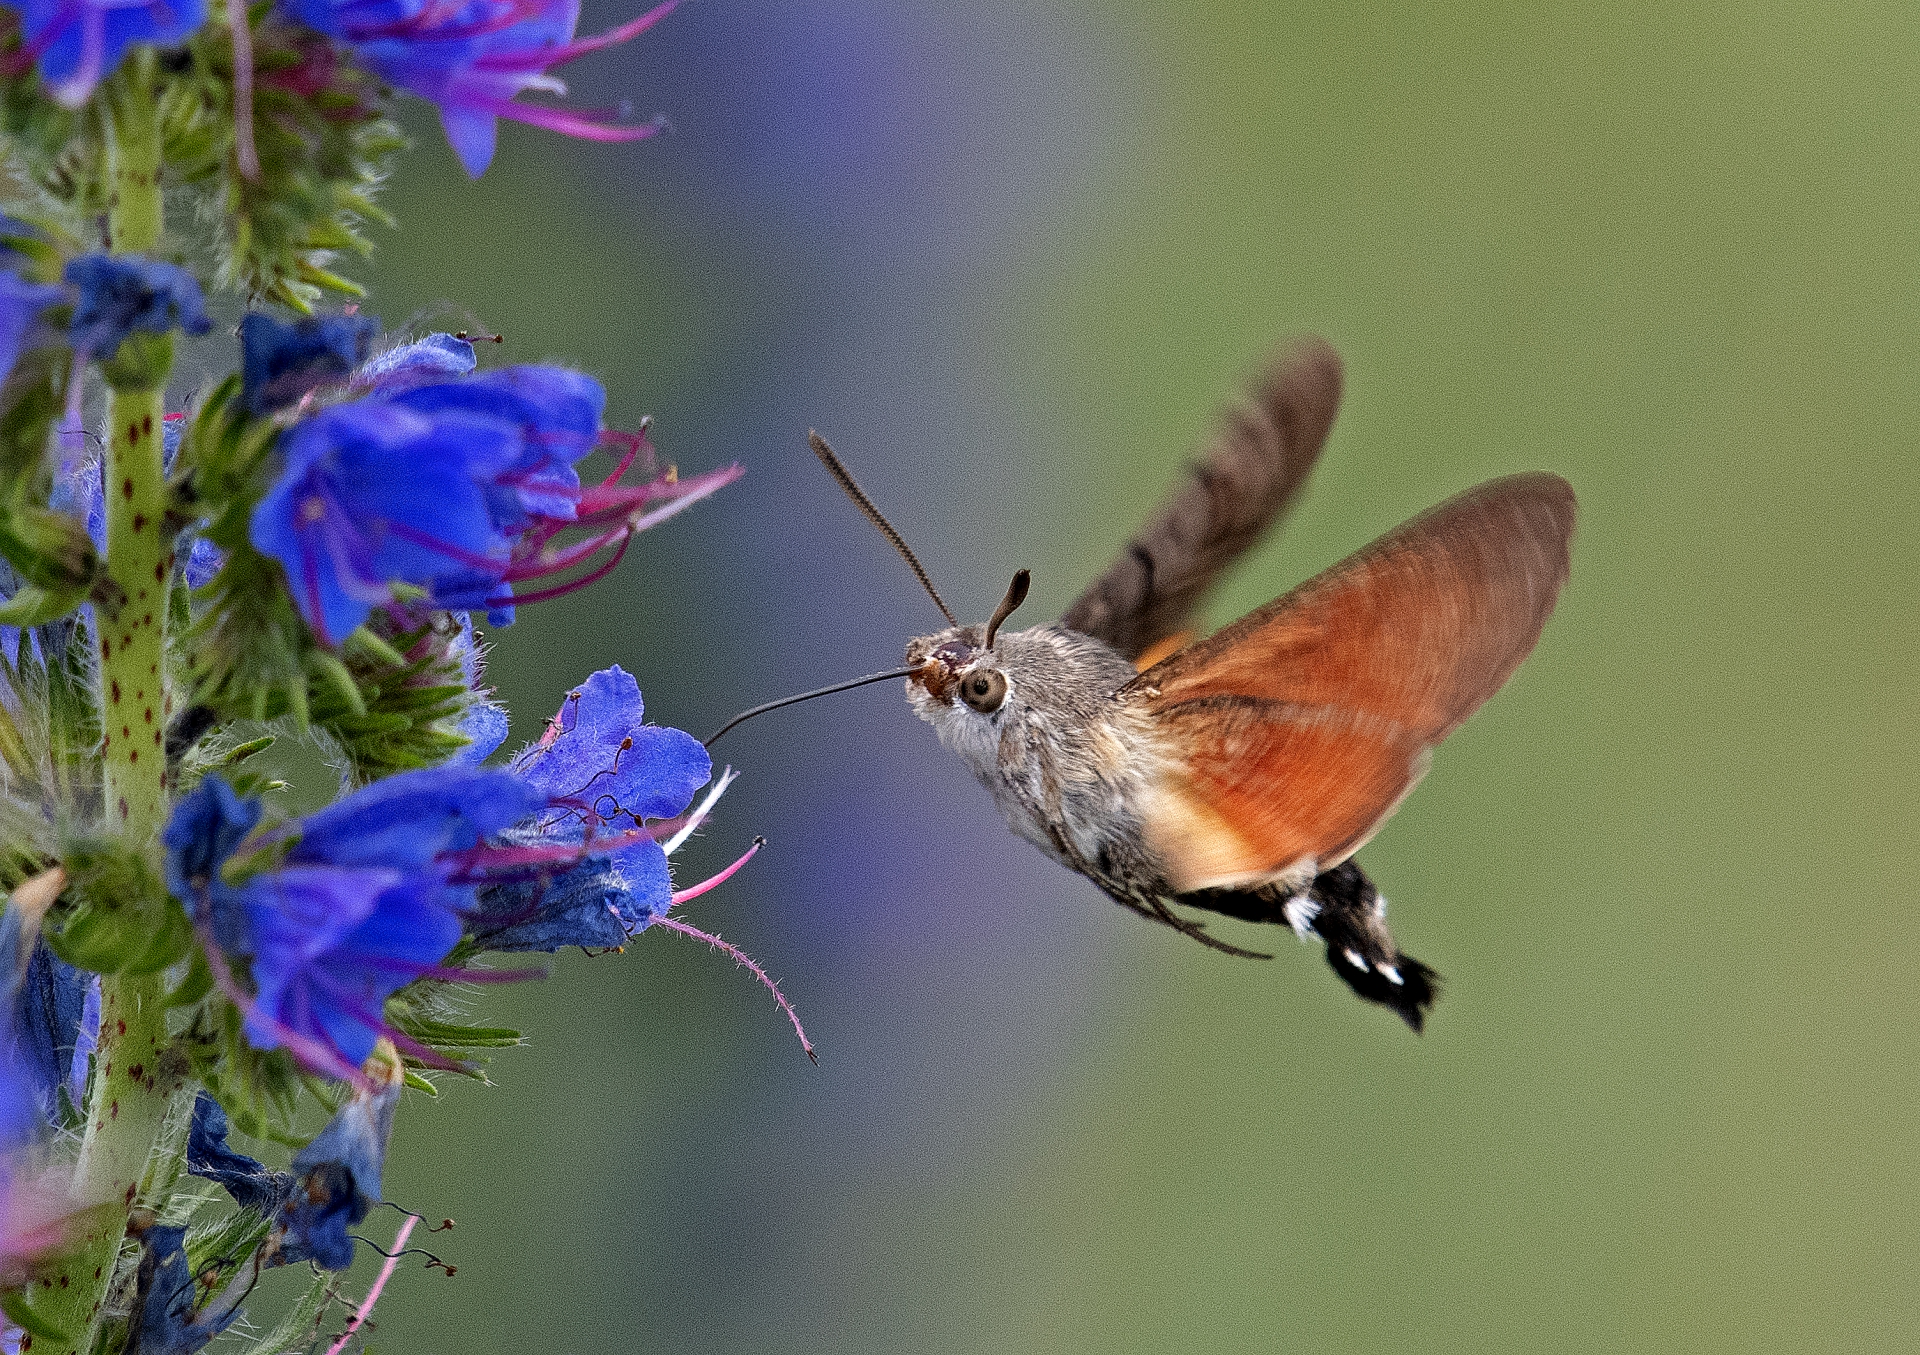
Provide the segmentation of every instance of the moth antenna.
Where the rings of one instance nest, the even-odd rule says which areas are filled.
[[[1013,577],[1006,593],[994,612],[986,629],[984,647],[993,650],[996,634],[1002,624],[1026,599],[1030,584],[1030,572],[1024,568],[1017,571]]]
[[[910,676],[919,669],[912,666],[870,675],[761,704],[736,715],[705,740],[703,746],[709,748],[723,735],[746,720],[778,708],[880,681]]]
[[[815,431],[809,429],[808,440],[811,449],[844,491],[903,557],[918,580],[951,625],[958,626],[958,621],[938,593],[924,568],[898,532],[879,511],[860,487],[826,441]]]

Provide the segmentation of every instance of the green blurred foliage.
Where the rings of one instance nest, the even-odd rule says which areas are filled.
[[[787,1064],[727,1062],[737,1041],[766,1042],[768,1014],[686,947],[591,964],[563,957],[561,981],[485,1001],[537,1043],[495,1062],[499,1090],[460,1088],[403,1116],[388,1189],[429,1213],[479,1169],[457,1281],[402,1274],[377,1345],[386,1349],[573,1350],[1520,1351],[1906,1349],[1920,1317],[1911,1264],[1920,1243],[1920,1031],[1911,855],[1920,642],[1913,591],[1920,415],[1920,15],[1900,5],[1123,5],[1041,7],[1096,51],[1118,96],[1097,168],[1044,230],[996,253],[957,308],[1018,448],[988,467],[992,558],[1035,567],[1035,616],[1062,604],[1151,502],[1259,354],[1287,332],[1325,333],[1348,359],[1348,402],[1303,511],[1232,580],[1215,611],[1223,621],[1479,478],[1541,466],[1569,476],[1583,503],[1573,580],[1540,648],[1509,689],[1440,751],[1429,779],[1364,855],[1407,945],[1449,980],[1425,1039],[1358,1005],[1306,949],[1245,969],[1116,915],[1088,914],[1105,954],[1048,1077],[973,1091],[1010,1107],[990,1141],[964,1159],[890,1161],[821,1217],[782,1221],[796,1279],[733,1295],[681,1258],[706,1324],[663,1327],[649,1300],[666,1127],[725,1077],[778,1067],[726,1097],[776,1122],[796,1105]],[[470,189],[425,144],[388,200],[406,229],[382,244],[374,307],[460,296],[520,347],[599,363],[627,420],[698,379],[721,391],[756,380],[752,342],[714,317],[756,304],[753,278],[699,273],[692,228],[661,206],[639,221],[590,174],[566,178],[546,145],[508,135],[499,166]],[[591,612],[555,608],[503,636],[495,665],[523,732],[598,655]],[[646,595],[633,635],[728,625],[729,614]],[[488,1205],[506,1180],[527,1183],[533,1215]],[[810,1107],[840,1095],[829,1044]],[[781,1161],[733,1164],[777,1194]],[[695,527],[709,550],[728,549],[720,510]],[[980,858],[1029,850],[985,827]]]

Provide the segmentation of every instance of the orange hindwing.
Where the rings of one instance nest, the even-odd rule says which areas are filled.
[[[1534,646],[1567,577],[1576,503],[1570,486],[1557,476],[1537,472],[1488,482],[1429,510],[1279,599],[1144,671],[1121,692],[1154,714],[1171,765],[1150,828],[1177,891],[1240,887],[1334,867],[1365,843],[1423,774],[1430,750],[1500,688]]]

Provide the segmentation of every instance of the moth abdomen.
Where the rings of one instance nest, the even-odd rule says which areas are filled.
[[[1316,876],[1305,892],[1270,886],[1244,890],[1198,890],[1177,897],[1177,902],[1252,922],[1290,926],[1302,939],[1317,938],[1324,942],[1328,964],[1358,996],[1393,1010],[1416,1032],[1422,1031],[1426,1014],[1437,998],[1441,979],[1430,967],[1401,951],[1386,925],[1386,901],[1353,859]]]

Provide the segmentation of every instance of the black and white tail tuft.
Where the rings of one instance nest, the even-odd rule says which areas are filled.
[[[1385,923],[1386,903],[1355,862],[1349,861],[1316,877],[1307,895],[1287,900],[1286,917],[1303,936],[1310,932],[1325,941],[1328,964],[1361,998],[1389,1007],[1416,1032],[1422,1031],[1426,1013],[1438,995],[1439,977],[1433,970],[1399,950]]]

